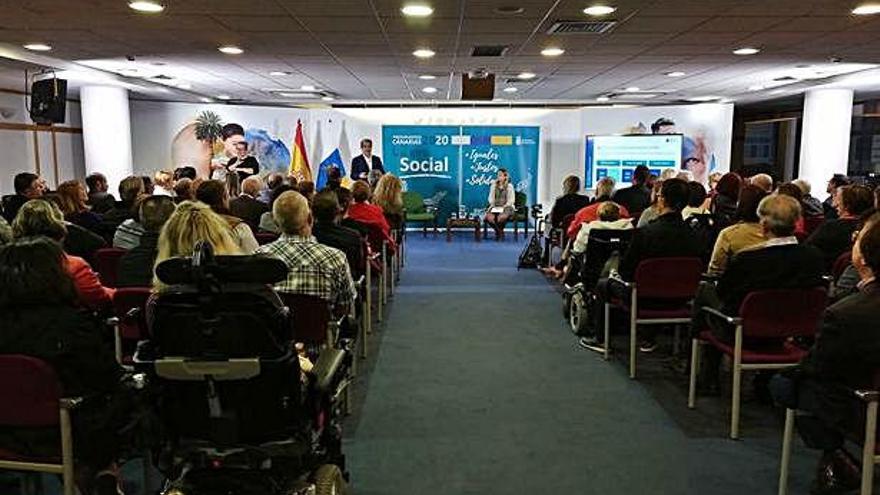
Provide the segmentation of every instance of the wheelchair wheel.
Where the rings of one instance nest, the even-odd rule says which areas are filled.
[[[317,469],[314,475],[314,481],[316,489],[315,495],[348,495],[348,488],[342,473],[339,467],[333,464],[324,464]]]
[[[586,335],[589,326],[588,302],[583,291],[577,291],[571,296],[571,300],[569,316],[569,321],[572,332],[576,335]]]
[[[567,319],[569,318],[572,298],[572,291],[568,289],[565,289],[562,295],[563,305],[562,304],[563,317]]]

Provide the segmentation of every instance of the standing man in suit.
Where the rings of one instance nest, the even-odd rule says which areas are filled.
[[[355,181],[360,180],[366,180],[371,170],[376,170],[383,174],[385,173],[381,158],[372,154],[372,140],[368,138],[363,138],[360,143],[362,154],[353,158],[351,165],[351,179]]]

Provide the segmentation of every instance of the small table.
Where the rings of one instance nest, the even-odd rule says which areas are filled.
[[[481,242],[481,233],[480,231],[481,223],[479,219],[471,218],[448,218],[446,225],[446,238],[447,242],[451,242],[452,238],[452,229],[457,228],[474,228],[474,238],[476,242]]]

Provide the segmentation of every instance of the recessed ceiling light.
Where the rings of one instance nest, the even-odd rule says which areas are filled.
[[[671,71],[673,72],[669,72],[665,73],[666,76],[671,77],[682,77],[686,76],[686,73],[681,71]]]
[[[432,57],[436,54],[433,50],[425,48],[414,50],[413,55],[419,58],[430,58]]]
[[[733,51],[733,54],[743,56],[759,54],[761,50],[759,48],[751,47],[743,47]]]
[[[418,76],[418,78],[422,80],[432,80],[436,79],[436,76],[429,74],[423,74]]]
[[[511,87],[505,87],[503,90],[504,92],[509,93],[513,93],[518,91],[518,88],[510,86]]]
[[[224,95],[218,95],[217,98],[221,100],[228,100],[232,98],[228,95],[222,94]]]
[[[205,103],[212,103],[213,101],[212,99],[205,97],[201,97],[200,100],[201,101]]]
[[[692,97],[687,99],[687,101],[694,102],[708,102],[715,101],[721,99],[721,97],[717,96],[700,96],[696,97]]]
[[[437,88],[428,86],[430,87],[425,87],[421,90],[425,93],[429,94],[433,94],[437,92],[438,91]]]
[[[514,6],[500,6],[502,7],[497,7],[492,10],[497,14],[504,15],[516,15],[524,13],[525,11],[524,7]]]
[[[278,77],[291,75],[291,72],[285,71],[273,71],[268,74],[271,76],[278,76]]]
[[[401,11],[405,16],[414,17],[425,17],[429,16],[433,13],[434,9],[428,5],[420,4],[410,4],[402,7]]]
[[[335,99],[334,97],[329,95],[326,95],[321,98],[324,101],[334,101]]]
[[[300,90],[305,91],[315,91],[316,89],[317,88],[313,85],[302,85],[300,88]]]
[[[592,16],[597,17],[607,15],[612,13],[616,11],[615,7],[603,5],[595,5],[583,9],[583,13]]]
[[[531,72],[522,72],[517,75],[517,78],[523,80],[527,80],[532,79],[536,77],[536,74]]]
[[[549,47],[542,50],[541,53],[544,56],[550,57],[554,57],[562,55],[565,51],[564,49],[557,47]]]
[[[140,0],[138,1],[130,1],[128,4],[129,7],[134,10],[143,13],[158,13],[163,11],[165,7],[157,2],[145,0]]]
[[[177,88],[179,89],[188,90],[192,88],[192,86],[191,84],[187,82],[185,82],[177,84]]]
[[[859,6],[852,10],[852,13],[856,15],[869,15],[880,14],[880,4],[874,3],[872,4],[866,4]]]
[[[233,55],[237,55],[241,54],[245,51],[239,47],[231,45],[224,46],[218,47],[219,51],[225,54]]]
[[[629,87],[625,88],[625,92],[639,92],[641,88],[633,86],[631,87]]]
[[[42,43],[29,43],[22,46],[28,50],[37,51],[49,51],[53,48],[50,45]]]
[[[761,91],[765,89],[765,86],[761,85],[753,85],[748,88],[749,91]]]
[[[610,101],[610,98],[606,96],[599,96],[601,97],[597,97],[596,100],[598,102],[606,102]]]

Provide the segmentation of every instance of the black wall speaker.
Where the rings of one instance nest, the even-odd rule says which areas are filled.
[[[53,78],[36,81],[31,85],[31,98],[30,115],[32,120],[36,123],[41,124],[64,123],[66,112],[67,81],[62,79]]]
[[[495,79],[495,74],[487,74],[483,77],[473,78],[467,73],[462,73],[462,100],[481,100],[490,101],[494,99]]]

